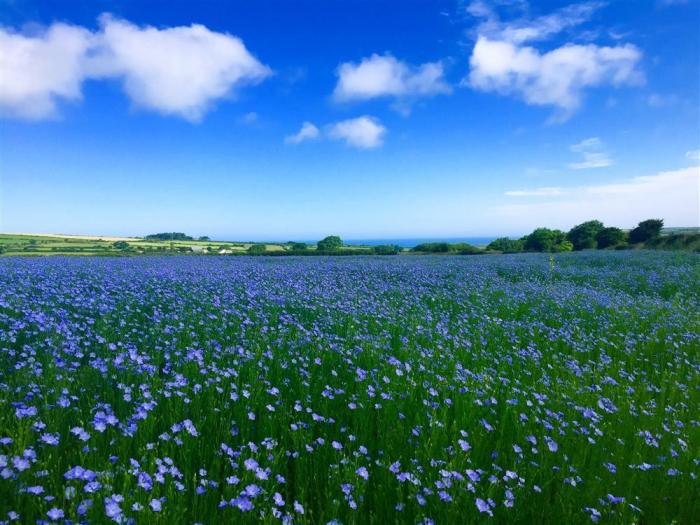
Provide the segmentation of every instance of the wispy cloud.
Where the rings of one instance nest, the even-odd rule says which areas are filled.
[[[468,12],[481,20],[476,29],[476,41],[470,59],[470,73],[461,83],[478,90],[515,96],[532,105],[556,107],[555,120],[565,121],[581,106],[585,91],[590,88],[605,85],[618,86],[639,84],[644,78],[638,68],[642,53],[632,44],[618,45],[614,47],[571,43],[545,51],[541,51],[525,43],[542,41],[581,24],[589,19],[603,4],[599,2],[587,2],[566,7],[548,15],[532,19],[525,18],[506,22],[501,21],[496,10],[489,4],[481,1],[470,4]]]
[[[503,219],[517,222],[526,228],[535,227],[540,224],[551,224],[558,227],[565,226],[593,218],[599,219],[607,223],[625,227],[632,226],[641,220],[651,217],[663,217],[668,225],[689,226],[700,226],[700,168],[696,166],[672,171],[661,172],[648,176],[642,176],[607,184],[556,188],[559,192],[544,202],[540,199],[519,204],[506,204],[495,207],[492,211]],[[528,196],[538,197],[538,190],[531,190]],[[519,190],[519,196],[525,196],[528,190]]]
[[[569,163],[568,168],[576,170],[608,167],[614,163],[606,151],[603,142],[597,137],[593,137],[585,139],[578,143],[570,146],[570,150],[581,155],[583,160],[577,162]]]
[[[514,190],[505,192],[505,195],[511,197],[547,197],[563,195],[565,191],[560,187],[542,187],[531,190]]]
[[[312,122],[305,121],[302,125],[300,129],[297,133],[285,137],[285,143],[290,144],[298,144],[305,141],[316,139],[320,136],[320,131]]]
[[[690,160],[692,161],[696,161],[696,162],[700,161],[700,149],[695,149],[697,150],[691,150],[686,152],[685,157]]]
[[[27,36],[0,28],[0,47],[3,51],[0,61],[0,112],[7,116],[35,119],[50,117],[56,114],[58,100],[79,100],[82,94],[82,84],[85,79],[114,78],[121,80],[125,91],[134,106],[167,115],[175,115],[194,122],[200,120],[216,101],[233,96],[239,86],[257,83],[271,75],[271,70],[252,55],[239,38],[225,33],[214,32],[199,24],[159,29],[149,26],[138,26],[128,21],[105,14],[99,17],[101,29],[94,33],[82,27],[56,23],[39,36]]]

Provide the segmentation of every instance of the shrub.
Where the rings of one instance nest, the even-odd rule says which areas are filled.
[[[483,253],[482,249],[467,243],[456,243],[451,245],[451,250],[463,255],[474,255]]]
[[[290,245],[291,250],[296,251],[302,251],[307,250],[308,246],[306,243],[302,242],[291,242]]]
[[[192,237],[185,234],[181,232],[166,232],[162,233],[159,233],[147,235],[145,238],[147,240],[164,240],[168,241],[173,240],[192,240]]]
[[[559,230],[553,230],[546,228],[538,228],[524,238],[524,248],[526,251],[547,252],[555,251],[555,246],[556,246],[566,241],[564,233]]]
[[[614,247],[624,243],[626,235],[624,231],[615,227],[606,227],[600,230],[596,236],[596,242],[599,249]]]
[[[597,220],[591,220],[573,227],[567,234],[567,238],[572,244],[574,250],[592,249],[596,248],[597,244],[596,237],[600,231],[604,229],[603,223]]]
[[[373,253],[380,255],[395,255],[399,253],[402,249],[399,245],[390,244],[388,245],[377,245],[372,248]]]
[[[128,242],[124,241],[117,241],[112,244],[112,245],[115,249],[120,250],[125,250],[129,248],[129,246]]]
[[[431,243],[422,243],[414,247],[412,251],[418,252],[435,253],[446,253],[450,251],[450,247],[449,243],[443,242],[433,242]]]
[[[343,244],[341,238],[338,236],[328,236],[323,239],[317,243],[317,250],[322,251],[332,251],[337,250],[341,248]]]
[[[494,240],[486,247],[487,250],[498,251],[505,253],[514,253],[523,251],[524,244],[523,240],[519,239],[511,239],[506,237],[502,237]]]
[[[253,255],[257,255],[264,254],[266,251],[266,245],[264,244],[253,244],[248,248],[247,253]]]
[[[639,223],[637,227],[630,231],[629,238],[630,243],[641,243],[646,242],[654,238],[659,236],[663,227],[663,219],[649,219]]]

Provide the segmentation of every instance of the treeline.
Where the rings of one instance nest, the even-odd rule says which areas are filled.
[[[145,240],[152,240],[175,241],[191,241],[195,240],[192,236],[187,235],[181,232],[165,232],[163,233],[150,234],[144,237]],[[201,241],[210,241],[210,238],[207,236],[200,236],[196,240]]]
[[[505,253],[532,252],[560,252],[577,251],[587,249],[622,249],[633,246],[651,246],[661,238],[661,232],[663,225],[663,219],[649,219],[639,223],[638,226],[628,232],[614,226],[605,226],[600,220],[590,220],[575,226],[567,232],[555,229],[544,228],[537,228],[531,233],[519,239],[501,238],[494,240],[485,248],[490,251],[497,251]]]

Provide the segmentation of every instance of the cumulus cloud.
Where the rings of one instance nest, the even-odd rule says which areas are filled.
[[[443,78],[443,65],[439,62],[429,62],[416,67],[401,61],[390,55],[383,55],[373,54],[370,58],[365,58],[358,63],[347,62],[340,65],[337,71],[338,79],[333,95],[334,100],[342,102],[356,100],[364,100],[382,97],[393,97],[404,101],[421,97],[448,93],[452,90]]]
[[[320,131],[317,126],[310,122],[306,121],[302,125],[300,129],[297,133],[285,137],[285,143],[290,144],[298,144],[307,140],[312,140],[318,138],[320,135]]]
[[[82,82],[89,78],[116,78],[123,82],[124,90],[136,106],[168,115],[176,115],[195,122],[218,100],[232,96],[238,87],[259,82],[271,74],[270,69],[257,60],[238,37],[212,31],[201,25],[184,26],[160,29],[148,26],[143,27],[103,14],[100,18],[101,30],[92,33],[85,28],[56,23],[39,36],[27,36],[0,29],[0,105],[3,114],[28,118],[42,118],[55,114],[57,99],[80,100]]]
[[[606,223],[626,227],[634,226],[638,221],[651,217],[662,217],[669,226],[700,226],[700,168],[696,166],[677,170],[661,172],[648,176],[642,176],[606,184],[562,188],[557,198],[543,202],[540,198],[533,202],[518,204],[508,204],[496,207],[492,211],[500,217],[509,220],[516,220],[526,228],[535,227],[541,224],[550,224],[557,227],[568,227],[573,224],[594,218],[599,219]]]
[[[606,151],[603,142],[597,137],[591,137],[571,146],[569,150],[582,156],[582,160],[568,164],[568,168],[576,170],[608,167],[614,163]]]
[[[102,30],[98,40],[99,44],[89,62],[91,73],[98,76],[117,77],[122,79],[125,90],[135,105],[165,114],[177,115],[192,121],[198,121],[214,101],[231,95],[240,85],[257,83],[271,74],[271,70],[256,59],[246,48],[240,39],[232,35],[214,32],[199,24],[161,29],[148,26],[140,27],[126,21],[104,15],[100,17]]]
[[[0,27],[0,115],[35,120],[54,116],[57,112],[57,101],[62,100],[74,101],[82,99],[81,86],[84,75],[84,57],[93,40],[93,35],[85,29],[56,22],[42,34],[33,36],[23,35]]]
[[[568,43],[547,51],[541,51],[525,43],[544,40],[565,30],[585,22],[600,7],[601,3],[591,2],[569,6],[552,14],[530,20],[526,19],[509,22],[502,22],[495,11],[487,4],[480,2],[470,5],[469,12],[483,20],[477,27],[476,42],[470,58],[470,72],[462,83],[478,90],[519,97],[530,105],[551,106],[557,110],[556,120],[566,120],[581,106],[585,90],[593,87],[607,85],[618,86],[638,84],[644,79],[638,68],[642,53],[632,43],[613,46]]]
[[[375,118],[368,116],[362,116],[355,118],[346,120],[335,123],[329,126],[327,133],[330,138],[345,141],[348,145],[362,149],[371,149],[379,147],[383,144],[383,139],[387,131],[385,127]]]

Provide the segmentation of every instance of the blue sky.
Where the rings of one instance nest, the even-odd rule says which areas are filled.
[[[441,2],[330,1],[326,2],[159,2],[137,1],[49,2],[3,0],[0,9],[0,231],[132,235],[173,230],[228,239],[311,239],[334,232],[348,238],[371,238],[521,235],[542,224],[565,229],[590,217],[627,228],[648,217],[663,217],[669,226],[700,226],[699,152],[700,148],[700,2],[692,0],[584,2],[580,3],[507,1]]]

